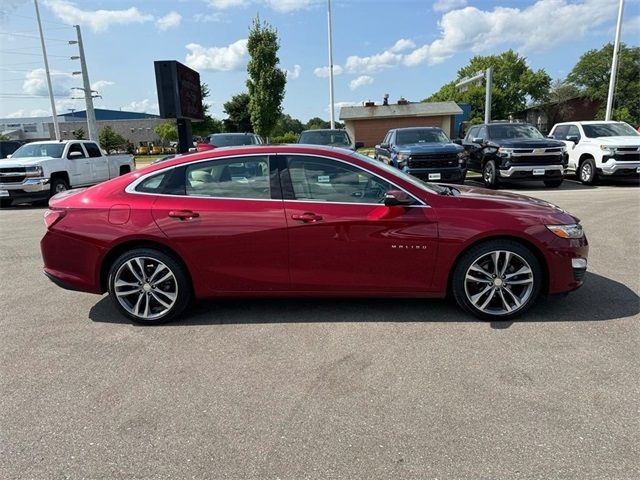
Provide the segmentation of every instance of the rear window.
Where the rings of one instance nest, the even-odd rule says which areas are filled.
[[[234,146],[251,145],[257,144],[259,143],[255,135],[243,135],[213,134],[208,137],[208,143],[220,147]]]
[[[342,131],[307,131],[301,133],[298,143],[303,144],[325,145],[330,146],[337,146],[342,147],[347,146],[351,146],[351,142],[346,132]]]

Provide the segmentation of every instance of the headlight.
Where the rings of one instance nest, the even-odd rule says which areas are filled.
[[[508,156],[512,154],[514,150],[513,148],[507,148],[502,147],[498,148],[498,154],[503,154],[506,156]]]
[[[403,168],[407,163],[410,157],[410,153],[403,152],[399,152],[397,156],[398,168]]]
[[[562,238],[569,239],[574,239],[583,238],[584,234],[582,226],[579,224],[571,224],[569,225],[545,225],[549,230],[557,236]]]
[[[457,153],[458,161],[459,165],[464,165],[466,162],[466,152],[462,151]]]
[[[615,148],[607,145],[600,145],[600,148],[603,152],[603,154],[608,155],[613,155],[615,152]]]
[[[26,167],[26,176],[29,177],[43,177],[43,170],[41,166],[32,166],[30,167]]]

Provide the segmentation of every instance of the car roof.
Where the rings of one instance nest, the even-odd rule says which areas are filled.
[[[344,132],[347,130],[343,129],[307,129],[309,130],[304,130],[300,133],[313,132]]]
[[[421,126],[417,127],[404,127],[392,129],[393,130],[397,131],[410,130],[422,130],[426,129],[433,130],[443,130],[439,127],[431,126]]]
[[[256,136],[257,134],[249,132],[217,132],[219,133],[213,133],[208,135],[210,136],[215,135],[236,136]]]

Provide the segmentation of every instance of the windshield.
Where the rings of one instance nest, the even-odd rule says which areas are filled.
[[[64,150],[65,144],[57,143],[32,143],[23,145],[12,154],[12,158],[41,157],[61,158]]]
[[[441,194],[447,191],[447,189],[439,185],[432,183],[423,181],[383,162],[374,160],[367,156],[356,152],[351,155],[371,165],[375,166],[384,170],[388,173],[396,177],[411,183],[416,186],[431,193]]]
[[[257,142],[254,135],[236,135],[218,134],[214,134],[209,136],[209,143],[218,147],[234,146],[249,145],[257,144]]]
[[[585,135],[590,138],[617,136],[640,136],[640,133],[636,132],[631,126],[622,122],[620,123],[582,124]]]
[[[488,127],[489,137],[491,139],[542,139],[546,138],[538,131],[539,130],[531,125],[503,124],[505,125],[492,125]]]
[[[345,146],[351,146],[351,142],[345,131],[307,131],[301,133],[298,144],[299,143],[319,145],[336,146],[340,147]]]
[[[442,130],[434,128],[430,129],[420,129],[398,130],[396,136],[396,145],[403,145],[421,143],[451,143],[450,139],[447,136]]]

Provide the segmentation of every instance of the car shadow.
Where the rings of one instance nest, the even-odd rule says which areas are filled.
[[[315,323],[328,322],[332,323],[351,322],[355,323],[376,322],[479,322],[475,318],[461,311],[452,300],[400,299],[253,299],[226,299],[198,301],[177,320],[162,326],[238,324]],[[623,284],[593,273],[587,273],[585,284],[581,289],[564,298],[553,297],[541,298],[531,310],[516,321],[493,321],[488,324],[495,329],[509,328],[514,322],[533,322],[594,321],[615,320],[637,315],[640,311],[640,297],[632,290]],[[90,309],[89,318],[95,322],[114,323],[132,323],[116,310],[106,295]]]
[[[541,181],[519,182],[511,181],[511,182],[502,180],[500,185],[501,189],[517,190],[525,192],[528,191],[549,191],[547,192],[574,190],[589,190],[596,189],[597,186],[584,185],[580,182],[566,177],[565,179],[560,187],[545,187]],[[467,179],[464,185],[484,187],[484,184],[480,177],[476,179]]]

